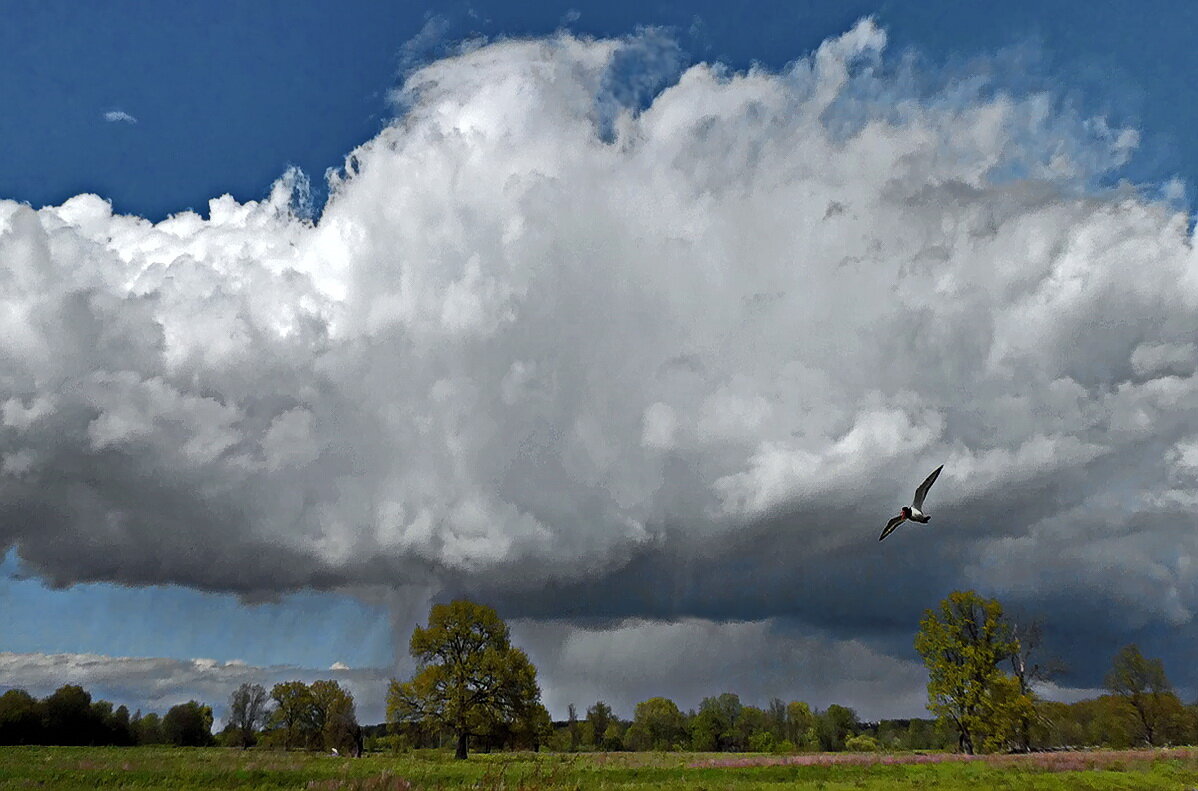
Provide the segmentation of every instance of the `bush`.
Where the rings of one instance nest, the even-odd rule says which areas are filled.
[[[875,738],[866,734],[862,734],[849,737],[845,742],[844,746],[846,751],[855,752],[875,752],[880,751],[881,747]]]
[[[776,739],[773,733],[766,731],[755,733],[751,735],[748,741],[748,748],[750,752],[770,753],[774,751],[776,746]]]

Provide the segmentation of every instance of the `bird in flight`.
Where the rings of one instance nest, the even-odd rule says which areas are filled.
[[[922,509],[926,495],[943,468],[940,464],[920,485],[915,492],[914,499],[911,506],[904,506],[901,510],[900,514],[890,519],[879,537],[879,541],[883,540],[903,522],[909,520],[926,524],[932,517],[923,513]]]

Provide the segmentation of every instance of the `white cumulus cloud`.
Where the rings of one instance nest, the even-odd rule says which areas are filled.
[[[405,114],[351,154],[318,221],[291,210],[302,179],[289,172],[261,202],[212,199],[207,218],[187,211],[159,223],[114,214],[103,198],[85,194],[43,209],[0,200],[0,546],[15,546],[31,568],[55,582],[98,579],[248,592],[359,584],[436,586],[514,595],[554,583],[563,595],[525,606],[564,614],[636,608],[619,594],[572,599],[575,583],[598,586],[648,557],[665,577],[673,611],[716,618],[757,607],[852,625],[907,618],[955,585],[1030,596],[1106,594],[1111,577],[1093,558],[1117,557],[1122,592],[1095,630],[1146,617],[1154,624],[1186,623],[1198,602],[1193,566],[1171,566],[1129,544],[1105,519],[1187,556],[1198,551],[1198,535],[1164,528],[1195,516],[1184,443],[1198,417],[1198,267],[1185,215],[1130,190],[1086,191],[1095,178],[1128,160],[1138,136],[1036,95],[958,85],[921,96],[884,64],[886,32],[867,19],[779,73],[698,63],[675,74],[676,58],[644,56],[661,42],[557,36],[484,45],[415,70],[396,99]],[[858,585],[851,570],[892,511],[938,463],[947,465],[928,502],[934,522],[896,534],[887,551],[913,554]],[[749,584],[713,591],[683,577],[733,555],[754,570]],[[648,68],[620,88],[630,51]],[[645,85],[668,85],[640,107]]]

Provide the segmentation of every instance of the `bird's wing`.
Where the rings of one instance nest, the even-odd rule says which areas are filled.
[[[892,532],[896,529],[898,525],[905,521],[905,516],[899,515],[890,519],[880,535],[879,540],[880,541],[884,539]]]
[[[925,497],[943,468],[943,464],[934,470],[916,490],[913,502],[914,509],[922,510]]]

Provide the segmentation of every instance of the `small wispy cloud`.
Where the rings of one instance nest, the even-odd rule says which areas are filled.
[[[125,111],[117,109],[105,112],[103,115],[105,121],[114,123],[121,122],[131,124],[136,124],[138,119]]]

